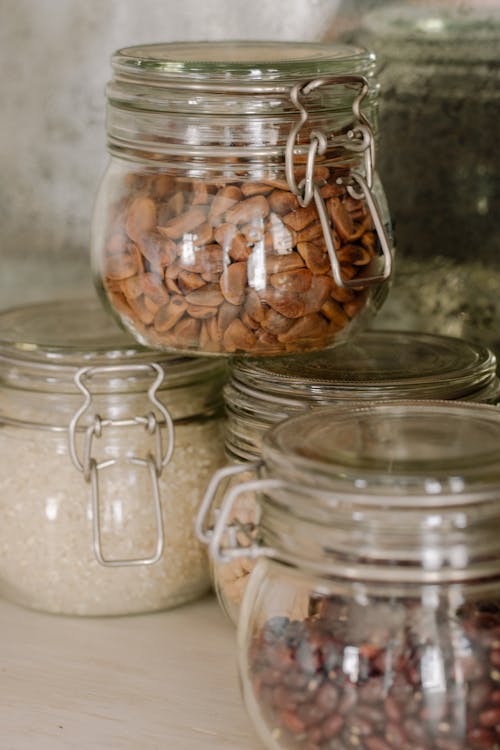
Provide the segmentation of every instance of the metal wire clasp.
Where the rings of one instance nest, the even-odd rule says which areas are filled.
[[[325,242],[332,268],[333,277],[337,285],[343,288],[362,288],[380,283],[390,277],[392,270],[392,247],[383,223],[377,201],[372,191],[375,166],[375,142],[372,128],[368,119],[361,109],[361,105],[369,90],[368,80],[362,76],[345,75],[343,76],[327,76],[313,79],[305,83],[296,84],[290,91],[290,99],[300,113],[299,119],[290,131],[287,141],[285,155],[285,166],[287,183],[292,193],[296,196],[300,206],[305,207],[314,199],[322,227]],[[382,250],[383,264],[380,272],[349,280],[343,278],[334,242],[332,229],[325,204],[319,189],[314,180],[314,173],[316,157],[325,153],[328,145],[328,138],[321,130],[311,129],[309,136],[310,140],[307,157],[305,177],[297,184],[294,172],[294,152],[297,146],[298,136],[310,116],[303,101],[310,93],[325,85],[358,86],[359,90],[353,101],[352,110],[356,121],[345,137],[330,137],[330,144],[340,146],[349,151],[363,154],[363,174],[354,170],[350,172],[349,181],[346,185],[347,192],[353,198],[366,200]],[[339,178],[338,183],[342,184],[344,180]]]
[[[159,483],[158,481],[163,469],[171,459],[174,448],[174,427],[172,419],[166,407],[156,398],[156,393],[164,377],[163,369],[157,363],[85,367],[78,370],[74,377],[74,382],[84,396],[84,402],[71,419],[68,430],[69,451],[73,464],[83,475],[86,482],[90,484],[93,538],[93,548],[96,559],[101,565],[110,567],[140,565],[152,565],[159,561],[163,553],[164,543],[164,533]],[[153,556],[141,558],[110,559],[104,557],[101,538],[99,472],[117,463],[117,459],[112,458],[99,462],[92,455],[93,438],[100,438],[107,427],[121,428],[140,425],[155,438],[155,448],[154,455],[148,454],[144,457],[132,456],[127,458],[128,462],[145,468],[148,472],[152,488],[153,506],[157,531],[155,550]],[[79,456],[76,445],[76,433],[79,420],[92,403],[92,396],[85,382],[97,374],[120,375],[139,372],[151,372],[156,376],[148,391],[148,398],[161,415],[161,419],[152,411],[144,416],[136,416],[125,419],[102,418],[96,413],[93,420],[85,430],[82,460]],[[163,449],[162,427],[167,429],[167,446]]]
[[[248,462],[220,469],[213,475],[200,505],[195,524],[196,533],[199,540],[208,545],[211,559],[216,563],[226,563],[235,558],[244,557],[254,558],[274,555],[273,550],[260,545],[252,538],[251,533],[259,522],[256,516],[254,524],[242,526],[233,520],[233,508],[239,496],[247,492],[256,492],[283,486],[282,482],[278,480],[258,478],[232,486],[227,492],[219,508],[214,509],[213,505],[223,482],[239,474],[251,472],[257,476],[261,462]],[[249,544],[239,544],[238,535],[241,531]],[[211,512],[215,520],[212,527],[208,524]]]

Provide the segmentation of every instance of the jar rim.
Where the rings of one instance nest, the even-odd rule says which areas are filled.
[[[398,331],[385,330],[361,333],[325,351],[291,357],[275,357],[265,360],[254,358],[236,358],[231,367],[232,383],[237,390],[242,387],[249,398],[254,397],[258,405],[260,398],[280,404],[326,401],[338,398],[411,398],[460,399],[485,387],[495,380],[497,362],[493,352],[481,344],[449,336],[413,331]]]
[[[391,511],[437,508],[475,503],[498,497],[500,486],[500,412],[497,407],[456,401],[406,401],[402,400],[352,407],[323,407],[301,415],[291,417],[268,431],[263,438],[262,455],[266,473],[282,480],[285,485],[292,485],[319,493],[320,503],[325,509],[331,501],[335,504],[340,496],[355,506],[382,506]],[[308,512],[307,508],[299,509],[300,502],[296,507],[299,514]]]
[[[276,82],[296,77],[316,76],[348,67],[370,67],[375,58],[374,54],[365,48],[348,44],[293,41],[218,40],[214,41],[182,41],[130,46],[119,49],[112,56],[112,67],[115,73],[130,75],[141,79],[171,81],[184,80],[187,85],[190,80],[218,80],[222,85],[232,82],[247,82],[250,87],[257,82]]]
[[[127,371],[127,366],[157,363],[163,369],[164,379],[160,389],[184,385],[225,373],[224,362],[211,358],[196,357],[160,352],[138,344],[131,334],[121,329],[97,298],[61,299],[10,308],[0,313],[0,380],[3,386],[29,390],[56,391],[74,390],[74,376],[81,367],[98,367],[103,369],[96,379],[96,392],[111,390],[115,393],[144,390],[144,383],[151,380],[151,374],[147,370]],[[123,366],[123,373],[115,372],[117,367]]]

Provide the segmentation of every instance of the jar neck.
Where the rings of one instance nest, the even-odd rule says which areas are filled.
[[[109,103],[107,117],[108,151],[112,155],[143,165],[166,168],[172,173],[191,178],[209,178],[241,179],[241,174],[250,174],[254,177],[284,174],[287,139],[298,118],[296,114],[247,117],[209,116],[180,113],[153,113],[130,110]],[[337,169],[341,173],[360,168],[363,163],[362,155],[349,149],[351,142],[347,134],[357,126],[351,110],[313,116],[301,135],[302,143],[293,150],[298,164],[306,161],[309,145],[309,137],[312,130],[321,131],[330,143],[319,163],[323,166]],[[367,114],[376,137],[377,111],[373,106]]]
[[[347,497],[316,494],[314,501],[308,504],[309,514],[297,514],[297,505],[304,507],[304,498],[313,492],[308,489],[301,490],[287,488],[286,492],[278,490],[267,491],[260,499],[261,513],[259,524],[262,545],[272,557],[286,564],[311,570],[320,575],[375,582],[428,584],[483,580],[500,576],[500,554],[498,543],[500,528],[500,508],[497,494],[485,493],[457,506],[405,509],[402,503],[400,508],[364,505]]]

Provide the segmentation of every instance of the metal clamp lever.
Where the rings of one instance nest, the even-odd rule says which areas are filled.
[[[352,172],[351,177],[362,188],[362,194],[368,205],[373,221],[376,233],[382,249],[383,265],[381,272],[348,280],[344,279],[341,272],[341,267],[337,255],[326,207],[318,187],[314,186],[313,194],[323,232],[325,244],[331,264],[334,281],[338,286],[346,289],[351,288],[363,288],[379,284],[391,276],[392,270],[393,256],[389,239],[380,215],[376,200],[363,177],[356,172]]]
[[[376,199],[372,192],[375,163],[375,142],[372,128],[369,121],[361,109],[361,105],[369,90],[369,84],[364,76],[330,76],[313,79],[305,83],[297,84],[291,89],[290,99],[300,112],[299,120],[290,131],[287,141],[285,156],[286,177],[290,189],[296,196],[300,206],[305,207],[314,199],[320,220],[335,283],[342,288],[363,288],[379,284],[389,278],[392,272],[393,255],[390,241],[383,223]],[[297,185],[294,173],[294,153],[299,133],[310,117],[303,100],[308,94],[325,85],[359,86],[359,91],[353,100],[352,109],[356,121],[347,135],[347,142],[343,143],[346,150],[362,154],[364,159],[364,176],[355,170],[350,173],[351,184],[346,184],[347,193],[353,198],[366,200],[382,250],[383,262],[382,271],[350,280],[343,279],[332,234],[332,229],[325,204],[318,187],[314,181],[315,156],[324,154],[327,148],[328,140],[326,135],[319,130],[311,129],[305,176]],[[352,183],[356,184],[362,190],[357,190]]]
[[[259,462],[248,462],[222,468],[216,471],[212,477],[208,485],[199,508],[195,521],[195,532],[199,541],[205,544],[209,544],[213,534],[213,530],[209,525],[209,517],[218,492],[223,481],[231,477],[250,471],[257,473],[261,463]]]
[[[79,369],[74,377],[75,384],[84,396],[84,403],[76,412],[70,422],[68,431],[69,451],[73,464],[83,475],[86,482],[90,484],[92,517],[93,546],[95,558],[99,564],[109,567],[143,565],[151,565],[157,563],[162,557],[164,545],[164,533],[159,483],[158,481],[163,469],[171,459],[174,448],[174,428],[172,419],[167,409],[156,397],[156,392],[164,377],[163,369],[156,363],[146,364],[88,367]],[[105,558],[102,547],[100,516],[99,472],[117,463],[117,459],[113,458],[98,463],[92,456],[93,437],[100,438],[105,427],[123,428],[136,425],[144,427],[155,439],[155,456],[149,454],[145,457],[132,456],[127,458],[127,462],[147,469],[152,488],[153,504],[157,533],[154,553],[148,557],[116,559]],[[83,453],[83,461],[79,458],[76,446],[76,434],[80,418],[92,403],[92,396],[84,381],[98,374],[125,374],[131,372],[153,372],[156,376],[148,391],[149,400],[161,414],[163,421],[159,421],[154,413],[150,412],[145,416],[137,416],[126,419],[102,419],[97,413],[92,422],[85,430]],[[167,446],[164,451],[161,430],[165,426],[167,430],[168,440]]]
[[[242,483],[233,487],[229,490],[222,503],[211,535],[209,539],[209,549],[211,558],[215,563],[224,564],[236,558],[249,557],[253,559],[264,556],[271,557],[275,555],[274,550],[254,542],[249,546],[243,546],[239,545],[235,535],[229,536],[229,543],[224,544],[224,538],[228,539],[227,532],[232,528],[228,522],[237,498],[245,492],[255,492],[281,488],[284,486],[282,480],[268,479],[258,479]]]

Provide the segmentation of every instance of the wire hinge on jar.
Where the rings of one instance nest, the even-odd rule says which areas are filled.
[[[261,466],[261,462],[246,462],[241,464],[222,468],[216,471],[208,485],[201,503],[195,522],[195,531],[198,539],[209,547],[211,558],[217,563],[225,563],[235,558],[248,557],[255,558],[271,554],[271,550],[255,543],[252,535],[258,523],[257,511],[259,506],[256,506],[256,517],[253,523],[242,524],[236,519],[230,520],[235,503],[238,497],[245,492],[270,489],[281,485],[281,481],[270,479],[256,479],[236,485],[230,488],[220,508],[213,508],[222,483],[240,474],[251,472],[258,476],[259,470]],[[242,545],[239,536],[242,532],[247,541]],[[214,519],[210,525],[210,517]]]
[[[74,415],[69,424],[69,451],[73,464],[83,475],[86,482],[90,484],[91,496],[93,543],[94,554],[99,564],[110,567],[141,565],[153,565],[161,559],[164,547],[164,534],[160,495],[159,478],[163,469],[170,461],[174,448],[174,428],[172,419],[166,407],[158,400],[156,393],[164,377],[163,369],[156,363],[144,364],[84,367],[78,370],[74,377],[74,382],[84,396],[84,402]],[[100,507],[99,472],[117,463],[117,459],[113,458],[98,462],[92,455],[93,438],[101,438],[105,428],[125,428],[133,426],[143,427],[147,433],[154,436],[155,444],[154,456],[149,453],[144,457],[132,456],[128,458],[128,462],[146,468],[152,486],[153,505],[157,531],[155,549],[154,553],[148,557],[117,559],[106,558],[103,553],[101,534]],[[149,372],[156,376],[148,391],[148,398],[161,416],[160,420],[153,410],[145,415],[122,419],[101,418],[98,414],[94,415],[93,420],[85,430],[83,449],[83,459],[79,457],[76,442],[76,434],[79,420],[92,403],[92,396],[85,382],[97,374],[116,375],[134,374],[140,372]],[[167,429],[167,446],[163,448],[162,428]]]
[[[290,99],[300,113],[299,121],[292,128],[287,139],[285,158],[286,177],[290,190],[297,198],[300,205],[305,208],[314,199],[320,220],[335,283],[342,288],[359,288],[379,284],[390,277],[392,270],[392,248],[375,197],[372,192],[375,163],[375,142],[372,128],[369,121],[361,109],[361,105],[369,90],[368,80],[362,76],[343,75],[345,76],[327,76],[294,85],[290,92]],[[310,141],[307,157],[305,177],[297,184],[294,173],[294,152],[299,134],[310,116],[304,104],[305,97],[318,88],[327,85],[358,85],[360,89],[354,100],[352,108],[356,123],[347,134],[347,139],[343,139],[341,144],[346,150],[363,154],[364,174],[354,170],[350,172],[350,182],[345,186],[349,195],[358,200],[366,200],[381,247],[384,264],[380,273],[349,280],[343,279],[326,207],[319,188],[314,181],[315,156],[324,154],[328,144],[327,136],[321,130],[311,129],[310,134]],[[339,184],[345,182],[339,177]]]

